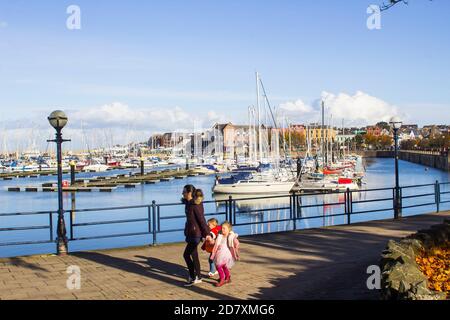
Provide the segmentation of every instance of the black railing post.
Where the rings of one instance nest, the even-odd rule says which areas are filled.
[[[351,220],[352,202],[350,190],[348,187],[346,191],[346,195],[347,209],[346,211],[347,215],[347,224],[349,225],[351,224]]]
[[[143,157],[140,160],[140,175],[143,176],[145,175],[145,161]]]
[[[294,220],[295,211],[294,202],[294,192],[291,196],[290,194],[290,220]]]
[[[301,193],[300,195],[296,195],[295,201],[296,211],[295,210],[297,219],[301,219],[303,217],[302,210],[303,209],[302,204],[302,198]]]
[[[400,215],[399,214],[399,204],[398,197],[399,193],[397,192],[397,188],[394,188],[393,191],[393,205],[394,215],[394,219],[399,219]]]
[[[73,224],[73,218],[75,213],[72,210],[70,213],[69,223],[70,231],[70,239],[68,240],[72,240],[74,239]]]
[[[353,213],[353,191],[350,191],[350,203],[349,201],[350,207],[350,215],[354,214]]]
[[[232,219],[233,213],[233,200],[232,196],[229,196],[228,205],[228,214],[227,221],[231,223],[232,225],[233,223]]]
[[[297,196],[295,191],[291,197],[292,206],[291,207],[291,218],[293,221],[293,229],[296,230],[297,230],[297,217],[298,219],[297,212]]]
[[[73,161],[71,161],[70,164],[70,172],[71,182],[71,186],[73,186],[76,182],[76,171],[75,173],[76,167],[76,163]]]
[[[396,204],[395,193],[395,189],[396,188],[392,189],[392,201],[394,202],[392,202],[394,213],[394,217],[395,219],[396,211]]]
[[[149,236],[152,232],[152,207],[150,204],[148,207],[147,205],[148,213],[148,230]]]
[[[344,212],[347,217],[348,217],[349,208],[348,207],[348,195],[347,191],[345,191],[344,196]]]
[[[440,185],[439,181],[436,181],[435,186],[435,200],[438,214],[440,211]]]
[[[153,237],[153,246],[155,246],[157,242],[157,229],[156,224],[157,226],[156,217],[156,201],[153,201],[152,204],[152,219],[153,225],[152,223],[153,231],[152,229]]]
[[[229,200],[226,200],[225,203],[225,221],[229,221]]]

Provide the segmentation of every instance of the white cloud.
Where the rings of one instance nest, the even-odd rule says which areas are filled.
[[[87,144],[91,148],[119,144],[124,144],[134,141],[146,141],[151,134],[158,132],[198,130],[211,127],[216,122],[224,123],[231,121],[238,123],[246,123],[246,119],[236,120],[234,115],[222,114],[212,110],[201,113],[194,113],[180,107],[164,108],[134,108],[119,102],[94,107],[81,109],[74,111],[66,109],[69,119],[69,124],[64,130],[64,136],[73,140],[65,146],[69,149],[86,148]],[[291,122],[305,123],[318,121],[321,117],[320,108],[320,101],[324,99],[327,109],[327,115],[333,114],[334,124],[340,124],[341,119],[345,119],[345,125],[362,126],[388,120],[394,115],[398,115],[406,121],[405,115],[399,113],[398,108],[377,97],[359,91],[352,95],[345,93],[334,94],[326,92],[321,93],[321,98],[310,104],[298,100],[281,104],[279,110],[287,116]],[[3,136],[7,135],[8,148],[10,151],[23,150],[35,144],[42,150],[49,148],[46,140],[55,134],[46,121],[48,110],[41,110],[35,112],[31,112],[28,119],[0,122],[0,132]],[[2,141],[0,141],[0,151],[2,148]]]
[[[195,114],[179,107],[167,108],[134,108],[119,102],[73,111],[65,109],[69,119],[69,123],[63,132],[65,138],[69,138],[73,142],[65,144],[67,149],[91,149],[104,146],[111,146],[117,144],[126,144],[132,142],[145,142],[153,133],[160,133],[172,131],[184,131],[189,132],[209,128],[216,122],[226,121],[226,117],[214,111],[207,112],[200,114]],[[46,119],[48,111],[41,111],[34,113],[32,117],[11,122],[0,121],[0,137],[7,135],[7,151],[22,151],[36,146],[39,150],[46,150],[49,146],[45,140],[54,137],[54,131],[49,125]],[[0,154],[3,148],[0,140]]]
[[[131,108],[127,105],[119,102],[114,103],[92,108],[81,110],[68,115],[72,122],[83,122],[83,125],[90,128],[125,128],[145,130],[151,131],[156,130],[168,130],[176,128],[186,128],[190,127],[194,117],[179,107],[171,108],[140,108],[142,109]]]
[[[313,111],[312,107],[306,104],[301,100],[300,99],[293,102],[287,102],[280,105],[281,110],[283,110],[286,114],[299,115],[312,112]]]
[[[325,103],[327,116],[333,115],[334,123],[338,123],[344,118],[346,125],[363,126],[370,124],[374,124],[381,121],[387,121],[394,116],[406,117],[406,115],[401,114],[396,106],[390,104],[379,98],[370,95],[361,91],[357,91],[354,95],[343,93],[335,94],[323,91],[320,99],[316,100],[311,106],[300,100],[293,102],[287,102],[279,106],[291,120],[307,122],[310,121],[318,121],[321,117],[321,111],[320,107],[322,99]]]
[[[213,123],[227,123],[231,121],[229,117],[225,116],[226,115],[219,114],[215,111],[209,111],[207,114],[207,118],[205,119],[206,123],[210,124]]]
[[[334,119],[343,119],[355,125],[361,125],[374,124],[381,121],[385,121],[387,122],[394,116],[401,116],[397,107],[388,103],[383,100],[360,91],[359,91],[353,96],[345,93],[341,93],[337,95],[331,93],[325,92],[322,93],[322,97],[329,114],[332,114]]]

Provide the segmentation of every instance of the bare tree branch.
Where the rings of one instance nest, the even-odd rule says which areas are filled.
[[[401,2],[402,2],[407,5],[408,5],[409,0],[389,0],[389,3],[387,4],[383,3],[382,7],[381,5],[380,7],[380,11],[384,11],[387,10],[393,6]],[[429,0],[431,1],[433,0]]]
[[[390,8],[400,2],[402,2],[406,4],[408,4],[408,0],[388,0],[390,1],[389,4],[387,4],[383,3],[383,4],[380,8],[381,11],[384,11]]]

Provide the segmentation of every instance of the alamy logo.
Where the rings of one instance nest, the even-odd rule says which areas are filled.
[[[66,25],[69,30],[80,30],[81,28],[81,10],[79,6],[75,5],[72,5],[67,8],[67,14],[69,14],[69,17],[67,18]]]
[[[79,266],[69,266],[67,269],[66,273],[70,275],[67,280],[66,283],[67,289],[72,291],[73,290],[80,290],[81,288],[81,270]]]
[[[376,265],[368,266],[367,273],[370,275],[366,282],[368,290],[380,290],[381,288],[381,271],[380,267]]]
[[[370,30],[380,30],[381,28],[381,10],[379,6],[377,5],[370,5],[367,9],[367,14],[371,15],[367,18],[367,28]]]

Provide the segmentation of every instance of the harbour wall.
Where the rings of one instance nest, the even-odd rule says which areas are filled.
[[[444,155],[437,153],[418,151],[399,151],[399,159],[401,160],[410,162],[446,171],[450,171],[450,155]],[[394,158],[394,151],[361,151],[359,154],[365,158]]]

